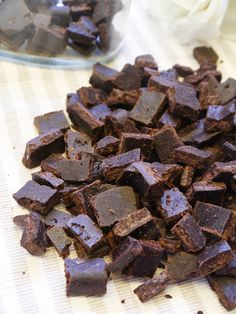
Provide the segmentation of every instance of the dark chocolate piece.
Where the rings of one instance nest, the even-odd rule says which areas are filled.
[[[203,231],[218,237],[227,239],[229,237],[230,233],[230,225],[232,218],[232,211],[226,208],[206,203],[198,202],[197,202],[194,208],[194,210],[193,214],[199,225]]]
[[[18,215],[14,217],[13,216],[13,221],[17,226],[22,227],[24,228],[26,223],[26,219],[28,215],[29,214],[26,214],[22,215]],[[33,214],[35,214],[34,212]]]
[[[70,127],[62,110],[59,111],[51,112],[34,118],[34,123],[37,129],[39,134],[47,133],[55,129],[57,129],[65,133]]]
[[[159,76],[162,78],[172,81],[176,81],[177,83],[178,76],[176,70],[173,68],[169,68],[171,69],[165,70],[160,72]]]
[[[86,30],[78,23],[76,23],[72,22],[67,29],[68,35],[68,37],[76,43],[82,45],[89,45],[97,38],[91,34]]]
[[[210,274],[222,268],[228,264],[230,263],[233,258],[233,254],[231,248],[228,243],[224,240],[219,240],[221,241],[215,242],[215,243],[205,247],[203,251],[199,254],[198,259],[199,269],[202,275],[205,276]]]
[[[187,189],[185,188],[189,188],[192,183],[193,178],[194,174],[194,168],[190,166],[185,166],[182,173],[180,181],[180,185],[181,187]]]
[[[108,275],[106,269],[106,265],[104,259],[100,258],[86,260],[70,259],[66,258],[65,261],[66,290],[67,296],[87,296],[102,295],[106,293],[106,287],[108,279]]]
[[[215,162],[204,174],[202,178],[207,181],[209,180],[221,182],[229,182],[232,177],[232,176],[236,175],[236,161],[232,161],[228,162]]]
[[[60,195],[63,202],[66,206],[70,206],[74,205],[73,197],[73,193],[82,187],[84,186],[81,184],[65,184],[65,187],[60,191]]]
[[[219,91],[221,104],[223,105],[227,103],[235,98],[236,98],[236,80],[232,78],[228,78],[227,80],[219,85],[218,90]]]
[[[33,168],[40,165],[41,162],[48,157],[53,153],[63,153],[65,149],[64,136],[64,135],[61,131],[57,130],[51,130],[53,131],[38,136],[28,142],[27,142],[24,154],[22,161],[24,165],[28,168]]]
[[[157,126],[161,128],[162,127],[166,125],[166,126],[170,126],[176,129],[177,131],[181,126],[181,119],[178,117],[170,113],[169,110],[166,110],[160,118],[157,123]]]
[[[192,209],[191,205],[188,202],[186,197],[176,188],[172,188],[172,189],[164,191],[163,195],[161,198],[157,207],[158,212],[159,212],[165,221],[169,222],[176,221]]]
[[[18,204],[30,210],[34,210],[39,212],[43,214],[45,214],[51,210],[53,206],[57,205],[59,202],[59,198],[58,191],[47,186],[41,185],[33,181],[28,181],[19,191],[14,194],[13,195],[14,199],[16,200]]]
[[[119,89],[113,88],[111,93],[109,95],[107,102],[110,108],[111,107],[115,107],[117,106],[121,108],[122,107],[129,109],[132,109],[137,101],[139,96],[140,92],[136,90],[124,91]]]
[[[157,92],[154,90],[148,90],[144,89],[141,94],[136,103],[134,107],[131,111],[129,115],[129,117],[139,123],[141,123],[148,126],[154,125],[157,121],[158,118],[163,111],[165,103],[165,95],[162,93]]]
[[[152,55],[148,54],[144,55],[141,55],[136,57],[135,60],[135,65],[143,69],[146,67],[154,69],[157,69],[158,67],[156,62],[155,61],[155,60]]]
[[[92,19],[86,16],[81,16],[81,17],[78,22],[87,32],[95,36],[98,35],[99,32],[97,27],[92,20]]]
[[[109,20],[111,20],[114,15],[122,9],[122,2],[118,0],[98,0],[100,1],[96,1],[96,3],[94,7],[93,16],[93,20],[95,24],[99,24],[102,22]]]
[[[108,22],[106,22],[98,25],[99,35],[98,47],[102,52],[106,53],[112,48],[112,44],[113,36],[115,37],[116,33],[112,23]]]
[[[166,94],[169,88],[179,85],[178,84],[178,82],[170,80],[162,76],[158,75],[156,76],[151,76],[148,83],[148,88],[152,88],[158,92],[160,92]]]
[[[106,136],[99,141],[98,141],[94,148],[95,152],[100,155],[105,156],[113,155],[117,153],[119,148],[120,140],[117,138],[113,136]]]
[[[70,15],[73,21],[77,21],[83,16],[90,16],[92,13],[92,8],[90,4],[91,3],[83,3],[74,5],[70,6]]]
[[[192,252],[194,253],[200,251],[206,244],[206,239],[194,217],[187,213],[182,219],[177,222],[171,230],[171,232],[179,238],[187,252]]]
[[[158,174],[160,174],[167,183],[170,184],[182,173],[183,169],[183,167],[177,164],[164,164],[157,162],[153,162],[152,165],[152,167],[156,170]]]
[[[88,45],[82,45],[75,42],[69,38],[68,41],[68,46],[72,48],[74,50],[80,53],[81,54],[86,56],[90,56],[96,49],[96,44],[94,43],[92,43]]]
[[[174,238],[166,238],[162,237],[164,238],[159,238],[158,242],[159,242],[161,246],[164,250],[166,253],[170,254],[174,254],[180,251],[181,249],[181,242],[178,240]]]
[[[53,25],[57,25],[65,28],[69,26],[70,18],[70,7],[65,5],[63,6],[54,6],[50,7],[51,19],[51,24]]]
[[[99,104],[97,105],[96,105],[90,108],[90,111],[93,116],[98,120],[102,122],[104,122],[105,118],[111,114],[112,112],[110,108],[105,104]]]
[[[53,245],[58,253],[60,257],[65,258],[70,254],[69,248],[72,243],[72,239],[69,238],[66,234],[62,227],[56,226],[54,226],[47,230],[47,235]]]
[[[149,222],[132,232],[132,236],[137,239],[144,240],[158,240],[160,236],[162,231],[161,229],[162,227],[159,219],[155,217],[153,217],[153,219]]]
[[[218,57],[218,56],[215,51],[214,51],[212,47],[200,46],[201,47],[196,47],[193,49],[193,53],[194,57],[198,62],[200,65],[206,63],[213,63],[213,64],[217,63]]]
[[[91,145],[91,142],[89,138],[86,134],[80,132],[76,132],[69,130],[68,130],[65,135],[65,139],[66,155],[68,159],[70,159],[75,160],[80,158],[78,158],[80,154],[80,153],[85,152],[92,153],[93,149]]]
[[[184,66],[177,64],[173,66],[173,67],[177,73],[178,75],[179,76],[184,78],[185,77],[189,75],[194,74],[194,69],[193,71],[190,67]]]
[[[112,255],[112,261],[108,266],[108,270],[114,273],[123,271],[126,267],[132,263],[137,257],[143,255],[143,250],[141,245],[138,240],[128,236],[113,250]]]
[[[46,185],[54,189],[60,190],[64,188],[64,182],[62,179],[58,178],[53,174],[50,172],[37,172],[31,174],[33,180],[38,183],[42,185]]]
[[[137,210],[136,200],[135,195],[131,187],[116,187],[103,192],[96,195],[92,197],[92,203],[94,211],[94,214],[100,227],[110,227],[116,222],[127,216],[129,214]]]
[[[95,63],[93,67],[93,72],[89,82],[92,86],[96,88],[100,88],[107,92],[111,91],[114,86],[112,82],[114,78],[119,72],[111,68],[105,66],[99,63]]]
[[[77,92],[78,95],[84,105],[89,107],[95,105],[105,102],[106,100],[107,95],[106,94],[103,90],[94,88],[95,87],[81,87]]]
[[[223,268],[222,268],[215,272],[216,275],[225,276],[229,276],[236,277],[236,253],[233,253],[233,259],[228,265]]]
[[[219,83],[215,77],[211,75],[207,81],[202,81],[199,85],[198,87],[199,91],[199,100],[201,105],[201,109],[203,110],[207,109],[210,105],[220,105],[220,95],[218,89]]]
[[[66,226],[66,222],[73,217],[68,213],[61,211],[59,211],[55,209],[54,208],[51,212],[44,216],[42,216],[42,220],[47,228],[49,227],[53,227],[55,226],[63,228],[67,227]]]
[[[138,89],[142,86],[141,85],[143,75],[143,71],[139,68],[130,64],[126,64],[122,69],[114,78],[112,82],[113,82],[114,86],[115,87],[122,90],[128,90],[126,91]]]
[[[236,145],[234,145],[228,142],[225,142],[222,147],[223,152],[227,155],[228,158],[233,161],[234,160],[236,160]]]
[[[65,159],[62,155],[58,154],[53,154],[41,162],[41,170],[45,172],[50,172],[55,175],[55,176],[60,177],[60,172],[58,166],[58,162]]]

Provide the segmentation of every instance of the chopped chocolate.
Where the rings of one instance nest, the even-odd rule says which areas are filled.
[[[65,141],[66,155],[68,159],[76,160],[80,154],[80,153],[85,152],[92,153],[93,149],[91,145],[91,142],[89,138],[86,134],[80,132],[76,132],[69,130],[68,130],[65,135]]]
[[[94,214],[100,227],[111,227],[114,223],[119,221],[126,216],[132,212],[137,210],[136,198],[132,188],[125,186],[123,187],[115,187],[106,191],[100,193],[92,197],[92,205],[94,210]]]
[[[152,126],[153,125],[157,122],[158,116],[160,116],[163,111],[165,103],[165,95],[162,93],[157,92],[154,90],[148,90],[144,89],[141,93],[141,94],[136,103],[134,107],[131,111],[129,117],[137,122],[148,126]]]
[[[103,122],[108,115],[109,117],[112,112],[110,108],[105,104],[99,104],[97,105],[96,105],[90,108],[90,111],[93,116],[98,120]]]
[[[197,60],[200,65],[206,63],[213,63],[213,64],[217,63],[218,57],[218,56],[215,51],[214,51],[212,47],[208,47],[203,46],[199,47],[195,47],[193,51],[194,58]]]
[[[159,203],[157,207],[158,212],[159,212],[165,221],[170,222],[176,221],[181,218],[181,217],[192,209],[191,205],[188,203],[187,199],[184,194],[180,192],[177,188],[172,188],[172,189],[164,191],[163,196],[160,198]]]
[[[134,293],[137,295],[141,302],[146,302],[158,294],[166,288],[171,284],[171,279],[168,274],[164,271],[162,273],[155,277],[151,279],[150,279],[139,286],[134,290]]]
[[[83,16],[90,16],[92,13],[92,8],[90,4],[88,3],[80,3],[82,4],[74,5],[70,6],[70,13],[72,20],[76,22],[77,21]]]
[[[185,166],[182,173],[180,181],[180,186],[185,189],[190,187],[191,186],[194,174],[194,168],[190,166]]]
[[[183,169],[183,167],[177,164],[164,164],[157,162],[153,162],[152,165],[152,167],[156,170],[158,174],[162,176],[165,181],[169,184],[170,184],[175,181],[176,178],[182,173]]]
[[[31,174],[33,180],[38,183],[42,185],[46,185],[54,189],[60,190],[64,188],[64,182],[62,179],[58,178],[53,174],[50,172],[36,172]]]
[[[197,202],[194,208],[194,210],[193,214],[199,225],[203,231],[218,237],[223,238],[228,238],[230,233],[230,225],[232,218],[232,211],[226,208],[206,203],[198,202]]]
[[[148,54],[144,55],[141,55],[136,57],[135,60],[135,65],[143,69],[146,67],[148,68],[157,69],[158,67],[156,62],[155,61],[155,60],[152,55]]]
[[[187,252],[192,252],[194,253],[199,251],[205,247],[206,243],[206,239],[194,217],[187,213],[182,219],[177,222],[171,230],[171,232],[179,238],[183,245],[183,246]]]
[[[65,6],[54,6],[50,7],[51,19],[51,24],[53,25],[57,25],[65,28],[69,26],[70,18],[70,8],[71,7],[63,5]]]
[[[77,93],[83,104],[88,107],[102,103],[105,101],[106,101],[106,94],[103,90],[94,88],[95,87],[81,87],[78,91],[77,89]]]
[[[180,65],[178,64],[174,65],[173,67],[177,73],[178,75],[179,76],[184,78],[185,77],[189,75],[190,75],[194,74],[194,70],[189,67]]]
[[[194,202],[198,201],[212,203],[210,204],[222,205],[226,189],[226,185],[222,182],[201,181],[193,183],[189,190],[187,191],[186,195],[191,202]]]
[[[38,136],[28,142],[27,142],[24,155],[22,161],[24,165],[28,168],[33,168],[40,165],[41,162],[53,153],[63,153],[65,149],[64,136],[62,132],[58,130],[53,130],[49,132]]]
[[[176,161],[185,165],[191,166],[196,169],[204,169],[207,167],[211,160],[211,155],[210,153],[203,150],[201,150],[192,146],[182,146],[174,149],[173,153],[173,157]]]
[[[161,128],[161,127],[166,126],[164,125],[170,126],[176,129],[176,130],[180,129],[182,123],[180,118],[170,113],[169,110],[166,110],[160,118],[157,123],[157,126]]]
[[[180,251],[181,249],[181,245],[180,241],[174,238],[165,238],[161,237],[163,238],[159,238],[158,242],[159,242],[164,251],[169,254],[174,254]]]
[[[95,152],[100,155],[105,156],[113,155],[117,153],[119,148],[120,140],[117,138],[113,136],[107,135],[109,136],[106,136],[99,141],[97,143],[94,148]]]
[[[113,81],[114,78],[119,72],[111,68],[105,66],[99,63],[95,63],[93,67],[93,72],[89,82],[95,88],[100,88],[107,92],[111,91],[114,86],[112,81]]]
[[[103,258],[99,258],[84,260],[74,259],[70,259],[68,257],[65,261],[66,290],[67,296],[93,296],[102,295],[106,293],[106,287],[108,279],[108,275],[106,269],[106,264]]]
[[[74,205],[73,198],[73,193],[83,186],[80,184],[65,184],[64,188],[60,191],[60,195],[63,202],[66,206],[70,206]]]
[[[160,236],[162,231],[161,230],[162,226],[160,226],[160,222],[158,218],[154,217],[153,218],[150,222],[149,222],[132,232],[132,236],[137,239],[144,240],[158,240]]]
[[[218,89],[219,83],[214,76],[210,76],[208,80],[206,81],[202,81],[199,85],[198,90],[199,88],[199,100],[201,105],[201,109],[203,110],[207,109],[210,105],[220,105],[220,95]]]
[[[30,210],[34,210],[39,212],[43,214],[45,214],[51,210],[53,206],[57,205],[59,202],[59,198],[58,191],[47,186],[41,185],[33,181],[28,181],[21,189],[14,194],[13,195],[14,199],[16,200],[18,204]]]
[[[112,262],[107,266],[108,270],[114,273],[123,271],[126,267],[130,265],[137,257],[143,255],[143,249],[139,241],[133,238],[128,236],[112,251]]]
[[[233,259],[228,265],[223,268],[222,268],[215,272],[216,275],[225,276],[229,276],[236,277],[236,253],[233,253]]]
[[[62,155],[58,154],[53,154],[41,162],[41,170],[45,172],[50,172],[55,175],[55,176],[60,177],[60,173],[58,165],[58,162],[65,159]]]
[[[161,76],[159,77],[172,81],[176,81],[178,77],[177,74],[176,70],[174,68],[170,68],[170,69],[162,71],[161,71],[159,75]]]
[[[66,223],[68,220],[72,218],[72,216],[68,213],[54,209],[51,212],[46,215],[41,218],[47,228],[53,227],[55,226],[59,227],[64,228],[66,227]]]
[[[65,258],[70,254],[69,248],[72,243],[72,239],[69,238],[66,234],[62,227],[58,226],[54,226],[47,230],[47,235],[53,245],[58,253],[60,257]]]
[[[61,110],[59,111],[51,112],[34,118],[34,123],[37,129],[39,134],[42,134],[47,133],[55,129],[59,130],[64,133],[70,128],[63,111]]]
[[[221,241],[215,242],[215,243],[205,247],[203,251],[199,254],[198,259],[199,269],[201,273],[201,274],[205,276],[222,268],[228,264],[230,263],[233,258],[233,254],[231,248],[228,243],[224,240],[219,240]]]
[[[76,43],[78,44],[85,45],[89,45],[97,38],[91,34],[86,30],[78,23],[76,23],[72,22],[67,29],[68,35],[68,37]]]
[[[221,304],[229,311],[235,309],[236,305],[236,278],[234,278],[226,276],[219,276],[211,275],[207,277],[208,282],[211,288],[217,295]]]
[[[86,16],[81,16],[81,17],[78,22],[87,32],[95,36],[98,35],[99,32],[97,27],[92,20],[92,19]]]
[[[121,175],[123,171],[129,164],[140,161],[141,159],[141,153],[140,149],[135,149],[126,153],[107,158],[103,160],[101,164],[102,174],[103,176],[106,181],[113,181],[118,179]]]
[[[148,83],[148,88],[152,88],[158,92],[160,92],[166,94],[168,90],[169,89],[179,84],[175,81],[170,80],[162,76],[158,75],[156,76],[151,76]]]
[[[236,98],[236,80],[232,78],[228,78],[225,82],[221,83],[218,88],[219,91],[221,104],[223,105],[227,103],[235,98]]]
[[[143,75],[143,71],[139,68],[130,64],[126,64],[121,71],[117,73],[112,82],[113,82],[115,88],[127,91],[132,90],[139,89],[141,86],[142,79]]]
[[[100,1],[96,1],[96,3],[94,7],[93,16],[93,20],[95,24],[99,24],[102,22],[109,20],[113,17],[113,15],[120,11],[122,8],[122,2],[119,0],[98,0]]]
[[[170,163],[174,162],[172,155],[174,149],[179,147],[183,145],[182,141],[179,137],[174,128],[169,126],[164,126],[162,129],[157,131],[154,135],[154,146],[157,154],[159,158],[162,163]]]
[[[236,175],[236,161],[231,161],[229,162],[216,162],[204,173],[203,178],[203,179],[208,181],[209,180],[221,182],[229,182],[232,177],[232,176]]]
[[[96,45],[97,44],[93,43],[86,45],[82,45],[75,42],[69,38],[68,41],[68,46],[72,48],[74,50],[78,52],[83,55],[88,56],[92,54],[95,50],[96,49]]]
[[[106,22],[98,25],[99,35],[99,37],[98,46],[101,51],[105,53],[109,51],[111,49],[112,41],[112,36],[116,37],[115,36],[115,30],[113,26],[110,22]]]
[[[28,215],[29,214],[23,214],[25,215],[20,215],[13,217],[13,221],[17,226],[22,227],[24,228],[26,223],[26,219]],[[33,214],[35,214],[34,212]]]
[[[138,228],[144,225],[148,222],[152,220],[152,216],[147,208],[143,208],[129,214],[125,217],[120,220],[113,228],[114,235],[118,237],[125,237]]]
[[[228,142],[225,142],[222,147],[223,151],[227,156],[230,160],[236,160],[236,145],[234,145]]]
[[[132,109],[137,101],[139,96],[140,91],[134,90],[124,91],[119,89],[113,88],[111,93],[110,93],[107,101],[110,108],[111,107],[123,107],[128,109]]]

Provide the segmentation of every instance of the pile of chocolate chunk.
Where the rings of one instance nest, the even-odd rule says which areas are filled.
[[[113,26],[112,21],[114,16],[124,8],[120,0],[63,0],[63,5],[58,6],[58,0],[4,0],[0,5],[0,44],[13,51],[26,51],[27,53],[52,57],[63,54],[67,46],[83,55],[89,56],[95,51],[105,53],[119,45],[120,40],[120,36]]]
[[[126,64],[120,72],[98,63],[94,65],[89,87],[81,87],[76,92],[67,95],[66,108],[73,125],[69,125],[62,110],[35,117],[34,123],[40,135],[26,143],[23,164],[30,169],[41,165],[41,171],[32,173],[32,178],[13,196],[20,205],[28,209],[30,213],[14,217],[14,222],[24,228],[20,244],[33,255],[43,255],[49,246],[54,246],[60,256],[64,259],[67,296],[88,296],[105,294],[108,277],[113,273],[150,278],[133,291],[142,302],[146,302],[170,285],[188,280],[206,277],[211,288],[215,291],[224,307],[229,310],[236,307],[236,144],[236,80],[229,78],[221,84],[221,74],[216,68],[218,57],[211,47],[195,47],[194,56],[201,66],[196,70],[178,64],[165,71],[160,71],[152,55],[137,56],[134,64]],[[68,257],[73,247],[79,257],[75,259]],[[53,207],[61,202],[66,210],[58,210]],[[109,254],[113,260],[107,264],[104,259]]]

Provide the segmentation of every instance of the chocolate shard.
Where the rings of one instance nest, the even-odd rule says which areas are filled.
[[[94,35],[94,36],[98,35],[99,32],[97,27],[95,23],[94,23],[92,19],[86,16],[81,16],[78,22],[88,33]]]
[[[56,226],[54,226],[47,230],[47,235],[53,245],[58,253],[60,257],[65,258],[70,254],[69,248],[72,243],[72,239],[69,238],[66,234],[62,227]]]
[[[90,56],[96,49],[96,44],[93,42],[87,45],[82,45],[75,42],[71,39],[69,37],[68,42],[68,46],[82,55],[86,56]]]
[[[57,130],[53,130],[49,132],[38,136],[28,142],[27,142],[24,154],[22,161],[24,165],[28,168],[33,168],[40,165],[41,162],[52,154],[55,153],[63,153],[65,149],[64,136],[64,135],[61,131]]]
[[[189,188],[191,185],[193,180],[194,174],[194,168],[190,166],[185,166],[182,173],[180,181],[180,186],[185,189]]]
[[[180,129],[182,123],[180,118],[170,113],[169,110],[166,110],[162,115],[158,121],[157,124],[157,126],[161,128],[166,125],[166,126],[170,126],[176,129],[176,130]]]
[[[112,252],[112,262],[108,265],[107,269],[112,272],[114,273],[123,271],[126,267],[132,263],[137,257],[143,255],[143,250],[141,245],[138,240],[135,239],[129,236],[128,235]]]
[[[236,175],[236,161],[231,161],[229,162],[216,162],[203,174],[202,179],[206,180],[207,181],[209,180],[221,182],[229,182],[232,177],[232,176]]]
[[[106,293],[106,287],[108,279],[108,275],[106,269],[106,264],[103,258],[96,258],[87,260],[71,259],[67,258],[65,261],[66,290],[67,296],[93,296],[102,295]]]
[[[220,302],[228,311],[235,309],[236,305],[236,278],[234,278],[226,276],[219,276],[211,275],[207,277],[208,282],[211,288],[216,294],[217,295]]]
[[[64,188],[64,181],[56,176],[50,172],[36,172],[31,174],[33,180],[38,183],[42,185],[46,185],[54,189],[60,190]]]
[[[120,237],[124,237],[128,235],[135,230],[140,227],[152,220],[152,216],[147,208],[143,208],[129,214],[125,217],[120,220],[113,228],[113,232],[115,236]]]
[[[156,62],[152,55],[148,54],[144,55],[141,55],[136,57],[135,60],[135,66],[137,66],[143,69],[146,67],[154,69],[157,69],[158,67]]]
[[[210,204],[222,205],[224,197],[226,190],[226,185],[222,182],[201,181],[193,183],[189,190],[186,193],[186,195],[191,202],[195,202],[198,201],[212,203]]]
[[[197,202],[194,208],[194,210],[193,214],[199,225],[202,230],[203,231],[218,237],[227,239],[229,237],[231,229],[231,222],[233,214],[233,212],[229,209],[214,205],[207,203]]]
[[[146,302],[152,298],[153,297],[157,295],[171,284],[171,280],[168,274],[164,271],[161,274],[145,282],[139,286],[134,290],[134,293],[137,295],[141,302]]]
[[[120,141],[119,139],[113,136],[107,135],[109,136],[106,136],[96,143],[94,149],[96,153],[102,156],[107,156],[116,154],[118,152]]]
[[[108,181],[113,181],[118,179],[121,175],[124,169],[131,163],[141,161],[142,157],[141,156],[141,150],[139,149],[135,149],[126,153],[107,158],[103,160],[101,164],[102,174],[105,180]]]
[[[95,105],[100,104],[106,101],[107,96],[105,92],[103,90],[94,88],[95,87],[81,87],[78,91],[77,89],[77,93],[83,104],[87,107],[89,107]]]
[[[178,85],[172,88],[171,88],[167,91],[167,95],[169,100],[169,104],[170,112],[181,117],[183,117],[194,122],[198,119],[199,114],[200,110],[200,104],[197,98],[196,94],[196,90],[193,88],[185,86]]]
[[[149,240],[141,240],[139,241],[142,247],[144,254],[145,255],[139,256],[122,272],[125,274],[129,276],[140,277],[147,277],[151,278],[155,275],[156,270],[160,263],[162,259],[164,251],[163,249],[157,241]]]
[[[58,191],[47,186],[41,185],[33,181],[28,181],[21,189],[14,194],[13,195],[14,199],[16,200],[18,204],[30,210],[34,210],[39,212],[43,214],[45,214],[50,211],[53,207],[59,203],[59,196]]]
[[[54,209],[51,212],[46,215],[41,218],[47,228],[50,228],[55,226],[63,228],[66,228],[66,222],[72,218],[72,216],[68,213]]]
[[[160,237],[158,241],[165,252],[169,254],[174,254],[180,251],[181,249],[181,242],[178,240],[172,237]]]
[[[177,73],[178,75],[179,76],[184,78],[185,77],[189,75],[190,75],[194,74],[194,70],[189,67],[180,65],[178,64],[174,65],[173,67]]]
[[[140,91],[134,90],[124,91],[119,89],[113,88],[111,92],[108,97],[107,102],[110,108],[111,107],[116,107],[128,109],[132,109],[137,101],[140,93]]]
[[[220,100],[220,96],[218,88],[219,84],[219,83],[215,77],[211,75],[207,81],[202,81],[199,85],[198,90],[199,88],[199,101],[201,105],[201,109],[203,110],[207,109],[210,105],[220,105],[221,101]]]
[[[66,155],[68,159],[70,159],[74,160],[79,159],[80,154],[83,152],[85,152],[92,153],[93,149],[91,145],[91,143],[90,139],[86,134],[79,132],[75,132],[71,130],[68,130],[65,135]]]
[[[157,206],[157,210],[161,215],[166,222],[172,222],[176,221],[192,209],[191,205],[189,204],[185,195],[176,188],[172,188],[172,189],[164,191],[163,196],[161,197]]]
[[[171,232],[179,238],[183,245],[183,246],[187,252],[192,252],[194,253],[199,251],[205,247],[206,243],[206,239],[200,228],[200,227],[194,217],[188,213],[182,218],[182,219],[177,222],[171,230]]]
[[[68,207],[75,205],[73,199],[73,193],[79,189],[83,187],[83,183],[79,184],[68,184],[66,182],[64,187],[60,192],[60,196],[63,203]]]
[[[30,214],[25,217],[24,222],[24,229],[20,243],[22,247],[26,249],[31,255],[39,256],[43,255],[46,251],[47,243],[46,235],[46,231],[44,225],[39,216],[38,216],[34,214]]]
[[[88,45],[96,39],[96,37],[91,34],[78,23],[72,22],[67,29],[68,37],[74,41],[75,43],[83,45]]]
[[[50,172],[55,175],[55,176],[60,177],[60,172],[58,166],[58,162],[61,160],[66,160],[64,159],[66,158],[59,154],[53,154],[41,162],[41,170],[45,172]]]
[[[169,89],[178,85],[179,83],[174,80],[168,80],[170,79],[163,77],[165,76],[156,75],[158,76],[151,76],[148,83],[148,88],[152,88],[158,92],[160,92],[166,94]]]
[[[183,167],[177,164],[164,164],[157,162],[153,162],[152,165],[152,167],[156,170],[158,174],[162,176],[165,181],[170,185],[174,182],[177,177],[183,172]]]
[[[100,193],[92,197],[92,203],[94,214],[100,227],[111,227],[114,223],[119,221],[126,216],[132,212],[137,210],[137,207],[135,195],[131,187],[124,186],[122,187],[115,187],[106,191]]]
[[[219,85],[218,90],[219,91],[221,104],[223,105],[227,103],[235,98],[236,98],[236,80],[232,78],[228,78],[227,80]]]
[[[211,155],[208,151],[201,150],[192,146],[186,146],[188,145],[184,146],[183,146],[175,148],[173,152],[173,157],[176,161],[185,165],[191,166],[196,169],[204,169],[207,167],[211,160]]]
[[[221,241],[215,242],[215,243],[205,247],[203,251],[199,254],[198,258],[199,270],[203,276],[209,275],[210,274],[224,267],[225,266],[230,263],[233,258],[233,254],[231,248],[228,243],[224,240],[219,240]]]
[[[222,268],[215,272],[215,274],[221,276],[225,276],[236,277],[236,253],[233,253],[233,258],[231,262],[226,266],[223,268]]]
[[[113,80],[114,78],[119,72],[111,68],[105,66],[99,63],[95,63],[93,67],[93,72],[89,82],[94,88],[99,88],[104,90],[105,91],[110,92],[114,86],[113,84]]]
[[[55,129],[59,130],[64,133],[70,128],[64,113],[61,109],[60,111],[56,111],[45,114],[34,118],[34,123],[37,129],[39,134],[42,134],[47,133]]]
[[[164,109],[165,103],[165,96],[163,93],[157,92],[153,90],[144,89],[141,93],[141,94],[136,103],[134,107],[131,111],[129,115],[129,117],[137,122],[148,126],[152,126],[156,123],[159,116],[160,116]]]
[[[143,75],[143,71],[139,68],[130,64],[126,64],[122,69],[121,71],[117,73],[112,82],[115,88],[128,91],[131,90],[135,90],[141,88],[141,84]]]
[[[164,126],[162,129],[157,131],[154,135],[154,146],[157,154],[159,158],[162,163],[170,163],[174,162],[172,155],[174,149],[179,147],[183,145],[182,141],[179,137],[174,128],[169,126]]]
[[[225,154],[229,159],[233,161],[234,160],[236,160],[236,145],[231,144],[233,143],[225,142],[222,147],[222,149]]]
[[[112,48],[113,42],[116,38],[116,34],[117,36],[119,35],[116,31],[112,23],[110,22],[105,22],[98,25],[99,35],[99,39],[97,43],[99,48],[102,52],[106,53]]]
[[[212,47],[201,46],[199,47],[195,47],[193,51],[194,58],[197,60],[200,65],[206,63],[213,63],[213,64],[217,63],[218,57],[218,56],[215,51],[214,51]]]

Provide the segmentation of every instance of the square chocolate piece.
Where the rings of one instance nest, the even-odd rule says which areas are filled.
[[[47,133],[55,129],[59,130],[64,133],[70,128],[64,113],[61,109],[60,111],[56,111],[45,114],[34,118],[34,125],[35,125],[37,129],[39,134]]]
[[[69,238],[65,232],[62,227],[56,226],[54,226],[47,230],[47,235],[53,245],[58,253],[60,257],[65,258],[70,254],[69,248],[72,243],[72,239]]]
[[[92,153],[93,151],[93,147],[92,149],[90,138],[85,134],[80,132],[76,132],[71,130],[68,130],[65,134],[65,135],[66,155],[68,159],[76,160],[80,154],[80,153],[85,152]]]
[[[54,189],[60,190],[64,188],[64,181],[56,176],[50,172],[36,172],[31,174],[33,180],[38,183],[42,185],[46,185]]]
[[[60,177],[60,172],[58,164],[59,161],[64,160],[66,158],[59,154],[53,154],[41,162],[41,170],[44,172],[50,172],[55,175],[55,176]]]

